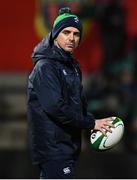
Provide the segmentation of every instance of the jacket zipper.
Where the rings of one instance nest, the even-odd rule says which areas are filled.
[[[78,70],[77,69],[74,65],[73,63],[72,65],[75,71],[77,76],[79,76]]]

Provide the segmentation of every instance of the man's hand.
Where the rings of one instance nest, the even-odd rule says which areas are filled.
[[[112,117],[107,117],[109,118],[97,119],[95,121],[95,125],[94,130],[98,130],[101,131],[105,136],[106,134],[107,131],[112,132],[111,129],[112,128],[114,128],[114,125],[112,123],[112,119],[113,121]]]

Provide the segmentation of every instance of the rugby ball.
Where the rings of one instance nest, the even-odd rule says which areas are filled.
[[[112,117],[112,123],[114,126],[114,128],[111,128],[112,132],[110,133],[111,132],[106,132],[106,136],[105,134],[104,136],[102,132],[97,130],[98,131],[93,130],[90,136],[90,142],[92,149],[98,151],[102,151],[110,149],[114,147],[121,139],[123,135],[124,131],[124,124],[122,120],[120,118],[116,117]]]

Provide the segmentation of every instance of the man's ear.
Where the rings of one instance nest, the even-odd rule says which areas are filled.
[[[57,38],[54,39],[54,44],[58,45],[57,44]]]
[[[58,48],[59,46],[57,42],[57,39],[58,38],[54,39],[54,43]]]

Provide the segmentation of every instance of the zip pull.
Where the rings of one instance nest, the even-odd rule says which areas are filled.
[[[72,62],[72,67],[73,67],[75,71],[77,76],[79,76],[78,70],[77,69],[73,63]]]
[[[74,67],[75,71],[77,75],[78,77],[79,75],[78,70]]]

